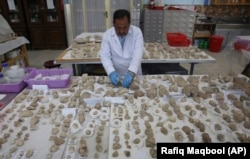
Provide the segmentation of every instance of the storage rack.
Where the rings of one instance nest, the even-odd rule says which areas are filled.
[[[196,39],[207,39],[209,43],[211,35],[213,35],[215,30],[216,24],[214,23],[196,23],[195,25],[194,23],[193,39],[192,41],[194,45]]]
[[[20,50],[19,54],[15,57],[9,59],[5,59],[8,64],[11,65],[13,65],[22,58],[25,66],[29,66],[29,62],[27,53],[26,44],[30,43],[29,42],[26,38],[22,37],[16,37],[15,39],[7,41],[3,43],[0,43],[0,55],[4,55],[10,51],[20,48]],[[2,67],[0,64],[0,69],[1,71]]]
[[[154,10],[144,9],[143,12],[143,24],[142,29],[144,37],[144,41],[147,42],[166,42],[166,36],[165,36],[167,32],[178,32],[183,33],[192,41],[194,22],[195,24],[195,19],[196,13],[190,11],[180,10]]]

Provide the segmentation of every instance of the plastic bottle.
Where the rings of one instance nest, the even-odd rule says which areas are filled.
[[[208,49],[208,41],[205,41],[204,44],[204,49]]]
[[[203,40],[201,41],[200,42],[198,47],[201,49],[202,49],[204,48],[204,44]]]
[[[0,84],[2,84],[6,83],[6,79],[5,81],[4,77],[2,73],[0,73]]]
[[[8,63],[2,63],[2,72],[1,72],[3,75],[4,80],[5,78],[6,83],[9,83],[9,78],[7,72],[9,68]]]

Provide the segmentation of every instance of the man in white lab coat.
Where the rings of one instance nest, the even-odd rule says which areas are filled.
[[[103,66],[112,84],[117,86],[121,84],[124,88],[129,88],[129,87],[133,81],[135,74],[142,74],[141,61],[143,53],[144,43],[143,36],[141,30],[137,27],[130,24],[131,20],[130,14],[127,10],[123,9],[119,9],[114,12],[113,19],[113,27],[107,30],[103,35],[100,52],[101,60]]]

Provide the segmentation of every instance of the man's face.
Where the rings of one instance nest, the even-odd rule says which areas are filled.
[[[128,32],[130,24],[130,22],[129,22],[127,17],[125,17],[121,19],[116,19],[113,23],[115,30],[118,36],[125,36]]]

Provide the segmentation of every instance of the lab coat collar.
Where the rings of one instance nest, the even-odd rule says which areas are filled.
[[[117,35],[114,27],[112,27],[112,32],[111,33],[113,37],[117,36],[118,37]],[[132,33],[131,24],[128,31],[128,32],[126,36],[127,36],[127,35]]]

